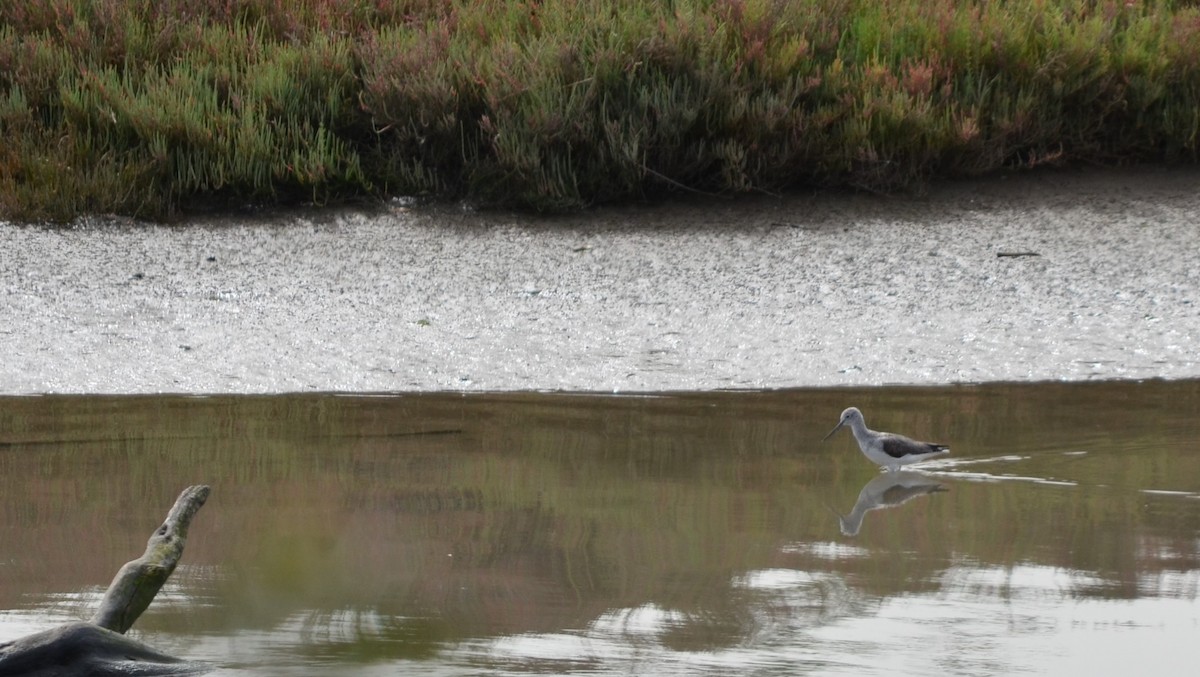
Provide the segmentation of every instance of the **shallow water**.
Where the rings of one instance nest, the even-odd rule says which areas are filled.
[[[89,615],[121,563],[135,558],[184,485],[208,482],[214,493],[195,520],[181,567],[131,633],[163,651],[216,664],[218,675],[797,674],[1156,674],[1194,661],[1200,604],[1200,381],[698,394],[619,398],[583,395],[487,395],[224,397],[48,397],[0,399],[0,641]],[[911,472],[884,477],[859,454],[848,432],[819,443],[849,405],[860,406],[872,427],[951,444],[954,455]]]

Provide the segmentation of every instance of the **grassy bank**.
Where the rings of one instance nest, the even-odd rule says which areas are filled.
[[[438,0],[30,0],[0,4],[0,218],[64,218],[96,211],[162,218],[199,204],[317,202],[394,195],[434,195],[548,211],[677,191],[731,194],[815,184],[890,190],[927,180],[1051,162],[1195,161],[1200,127],[1200,12],[1191,2],[1034,0],[951,2],[944,0],[680,0],[603,0],[546,2]]]

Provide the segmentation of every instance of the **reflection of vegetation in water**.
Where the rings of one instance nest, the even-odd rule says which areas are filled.
[[[1099,585],[1070,594],[1132,597],[1147,593],[1144,577],[1198,566],[1193,537],[1200,527],[1200,501],[1144,495],[1142,489],[1193,490],[1187,479],[1200,476],[1200,458],[1191,453],[1200,395],[1197,382],[725,394],[623,399],[542,395],[480,396],[205,398],[12,398],[0,408],[0,429],[9,446],[0,450],[0,560],[13,561],[0,585],[0,608],[20,606],[22,593],[106,584],[115,568],[144,546],[147,529],[185,483],[213,484],[214,494],[193,529],[179,581],[211,604],[188,610],[184,621],[162,606],[145,624],[267,628],[300,615],[316,637],[350,613],[397,620],[345,630],[370,643],[411,632],[438,639],[504,632],[583,628],[609,610],[658,606],[685,619],[660,639],[673,646],[699,648],[735,641],[777,613],[760,593],[735,583],[746,572],[775,569],[810,571],[850,586],[814,585],[812,605],[824,613],[859,613],[865,596],[938,589],[949,566],[1009,567],[1032,564],[1092,573]],[[849,505],[877,471],[849,443],[816,443],[842,407],[862,406],[880,425],[949,441],[956,461],[1018,456],[962,469],[1075,482],[1069,487],[1024,481],[968,482],[940,475],[953,491],[876,514],[854,542],[866,555],[837,558],[790,546],[840,540],[829,505]]]

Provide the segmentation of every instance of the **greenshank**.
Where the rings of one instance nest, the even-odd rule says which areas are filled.
[[[874,431],[868,428],[861,412],[856,407],[850,407],[842,412],[839,423],[822,441],[826,440],[844,426],[849,425],[862,453],[871,461],[890,471],[894,471],[905,465],[941,456],[949,453],[949,447],[944,445],[916,441],[898,434]]]

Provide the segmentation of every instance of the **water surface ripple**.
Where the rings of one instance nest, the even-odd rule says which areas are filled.
[[[146,539],[184,485],[207,482],[214,492],[193,525],[183,564],[133,632],[162,651],[214,664],[218,675],[499,675],[1082,674],[1165,673],[1191,659],[1200,615],[1200,429],[1200,381],[680,394],[637,398],[538,394],[227,397],[48,397],[0,399],[0,641],[89,615],[119,565],[142,552]],[[849,435],[820,443],[844,406],[861,407],[870,425],[952,445],[951,457],[883,476],[860,455]]]

